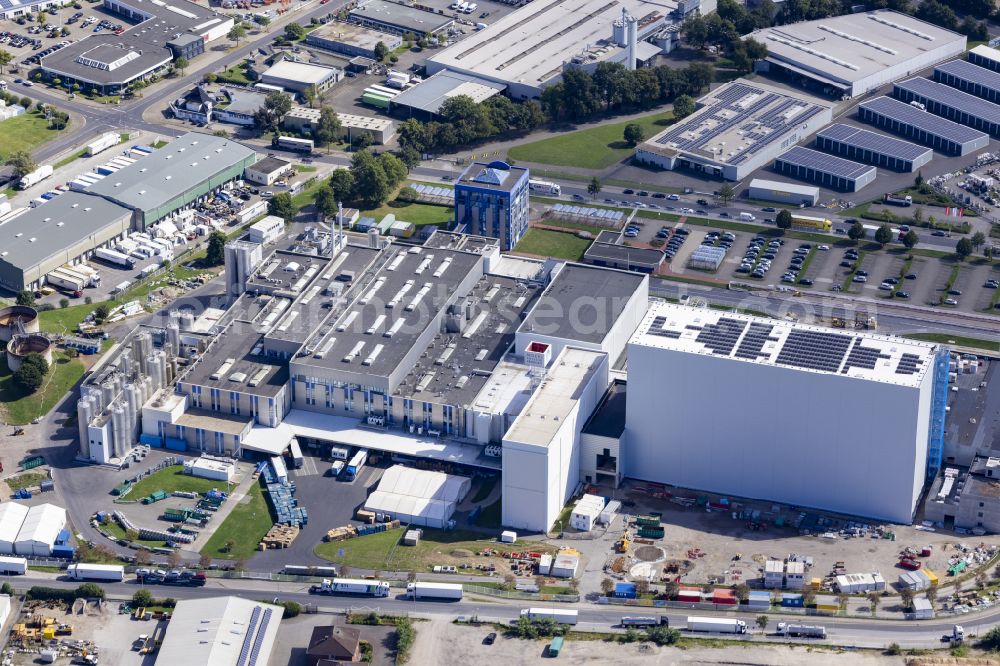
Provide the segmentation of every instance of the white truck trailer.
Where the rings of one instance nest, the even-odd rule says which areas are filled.
[[[42,165],[35,170],[23,176],[20,181],[20,185],[21,189],[26,189],[34,185],[51,176],[53,172],[53,167],[50,165]]]
[[[530,608],[521,610],[520,615],[532,621],[550,619],[558,623],[573,625],[577,624],[578,618],[578,611],[574,610],[553,608]]]
[[[388,597],[390,587],[388,583],[383,581],[340,578],[324,579],[321,584],[313,586],[309,591],[314,594],[350,594],[377,597]]]
[[[82,276],[66,270],[62,268],[57,268],[46,275],[46,282],[51,285],[72,292],[82,291],[88,285],[88,279]]]
[[[416,582],[407,584],[407,595],[414,600],[421,599],[461,600],[463,596],[463,589],[461,584],[440,583],[426,582]]]
[[[71,564],[67,569],[67,573],[70,578],[74,580],[92,580],[120,582],[124,579],[125,572],[123,566],[117,565],[87,564],[80,563],[78,564]]]
[[[87,145],[86,156],[93,156],[116,145],[120,142],[120,134],[116,132],[108,132]]]
[[[22,575],[27,572],[28,567],[26,558],[20,557],[0,556],[0,573],[7,575],[15,574]]]
[[[803,637],[826,639],[826,634],[825,627],[821,626],[803,625],[783,622],[779,622],[776,628],[776,633],[780,636]]]
[[[689,631],[700,632],[738,634],[745,634],[747,630],[747,623],[743,620],[724,618],[688,616],[686,629]]]
[[[107,248],[97,248],[94,252],[95,257],[116,265],[131,269],[135,267],[135,261],[128,256],[120,252]]]

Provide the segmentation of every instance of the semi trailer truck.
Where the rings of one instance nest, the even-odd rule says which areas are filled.
[[[350,594],[377,597],[387,597],[390,589],[389,584],[383,581],[340,578],[324,579],[319,585],[315,585],[310,588],[310,593],[326,595],[335,594]]]
[[[575,625],[578,620],[578,611],[574,610],[553,608],[530,608],[521,610],[520,616],[528,619],[532,621],[550,619],[558,623],[564,624]]]
[[[725,618],[705,617],[700,617],[688,616],[686,630],[696,632],[722,633],[733,634],[745,634],[747,630],[747,623],[743,620]]]
[[[463,596],[463,589],[461,584],[438,583],[424,582],[415,582],[407,584],[407,595],[414,600],[421,599],[457,600],[461,600]]]
[[[820,626],[802,625],[798,624],[779,622],[776,628],[776,633],[780,636],[803,637],[826,639],[826,627]]]

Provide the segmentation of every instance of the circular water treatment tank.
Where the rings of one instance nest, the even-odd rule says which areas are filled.
[[[40,353],[51,366],[52,362],[52,343],[47,337],[37,334],[18,335],[11,339],[7,346],[7,365],[12,372],[18,369],[26,356],[31,353]]]
[[[5,342],[11,340],[13,336],[22,333],[38,333],[39,327],[38,312],[32,307],[16,305],[0,308],[0,340]]]

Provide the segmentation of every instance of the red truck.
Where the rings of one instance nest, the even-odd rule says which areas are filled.
[[[919,561],[908,558],[904,558],[899,561],[898,565],[903,568],[911,571],[920,569],[923,564]]]

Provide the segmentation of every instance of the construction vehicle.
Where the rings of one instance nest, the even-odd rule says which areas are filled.
[[[877,321],[874,317],[858,316],[854,320],[853,328],[860,330],[877,330]],[[833,317],[831,321],[831,326],[834,328],[848,328],[848,320],[840,317]]]
[[[21,436],[25,434],[25,430],[21,427],[16,427],[11,435],[15,436]]]
[[[629,534],[627,530],[615,544],[615,551],[618,553],[627,553],[630,547],[631,543],[631,539]]]

